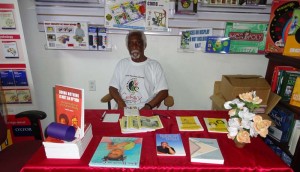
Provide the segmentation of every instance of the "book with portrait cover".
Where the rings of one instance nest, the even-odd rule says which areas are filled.
[[[190,154],[191,158],[191,162],[211,163],[214,164],[224,164],[224,159],[221,151],[219,147],[218,142],[216,139],[202,138],[194,138],[190,137],[189,140]]]
[[[142,138],[128,137],[102,137],[102,138],[93,156],[89,163],[89,166],[96,167],[112,167],[133,168],[139,168],[140,164],[141,151],[142,145]]]
[[[56,118],[56,122],[61,123],[67,125],[74,126],[76,129],[76,133],[75,137],[78,138],[82,138],[84,135],[84,90],[79,88],[77,88],[61,85],[55,85],[55,102]]]
[[[156,134],[156,143],[157,155],[160,156],[186,156],[186,154],[180,134]]]
[[[227,120],[224,118],[203,118],[208,131],[209,132],[224,133],[228,133],[227,127],[228,128]]]
[[[177,126],[178,124],[179,131],[204,131],[204,129],[201,124],[197,116],[176,116]]]

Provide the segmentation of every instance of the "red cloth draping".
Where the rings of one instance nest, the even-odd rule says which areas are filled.
[[[227,134],[221,133],[211,133],[207,132],[203,119],[203,117],[220,117],[227,118],[227,111],[174,110],[150,110],[140,111],[141,115],[148,116],[157,113],[167,115],[171,117],[170,119],[161,117],[164,128],[153,132],[129,134],[122,134],[120,128],[119,123],[104,123],[99,120],[104,110],[85,110],[85,121],[92,124],[93,134],[93,138],[82,157],[78,160],[56,159],[47,159],[43,147],[38,150],[22,169],[22,172],[47,171],[70,171],[74,172],[95,171],[165,171],[180,171],[189,172],[202,171],[200,172],[212,171],[233,172],[237,171],[248,172],[252,171],[259,172],[292,172],[292,169],[287,165],[265,144],[261,138],[251,138],[251,143],[246,145],[243,149],[236,148],[233,141],[227,138]],[[111,168],[89,167],[88,165],[102,137],[103,136],[118,136],[143,137],[142,153],[141,155],[140,168],[135,169],[121,168]],[[188,139],[189,137],[210,138],[215,138],[217,139],[224,158],[224,165],[198,163],[191,163],[189,150]],[[184,146],[187,156],[181,157],[161,157],[156,155],[155,133],[180,133],[183,141]],[[194,115],[198,116],[201,123],[205,129],[205,131],[197,132],[179,132],[175,117],[176,116],[192,116]],[[123,111],[115,110],[111,110],[106,112],[119,113],[123,116]]]

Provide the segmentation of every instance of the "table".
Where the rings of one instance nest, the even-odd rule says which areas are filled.
[[[146,110],[139,112],[143,115],[148,116],[157,113],[167,115],[171,117],[170,119],[165,118],[161,118],[164,128],[154,132],[127,134],[122,134],[120,128],[119,123],[104,123],[99,120],[104,110],[85,110],[85,121],[92,123],[93,137],[81,159],[76,160],[58,159],[47,159],[45,155],[44,148],[42,147],[37,151],[21,170],[23,172],[46,171],[69,171],[73,172],[96,171],[178,171],[189,171],[194,172],[199,171],[203,172],[210,171],[226,171],[231,172],[240,171],[251,172],[249,171],[262,172],[266,171],[283,172],[292,172],[292,169],[281,160],[259,137],[251,139],[251,143],[240,149],[240,148],[235,147],[233,140],[227,139],[227,134],[221,133],[211,133],[207,132],[204,124],[203,117],[220,117],[227,118],[227,111],[212,111],[190,110]],[[118,136],[143,137],[142,153],[141,155],[140,168],[136,169],[118,168],[111,168],[89,167],[88,164],[92,157],[102,137],[103,136]],[[190,163],[188,137],[213,138],[217,139],[224,158],[224,165],[199,163]],[[156,155],[155,133],[180,133],[183,141],[184,146],[187,156],[183,157],[162,157]],[[194,115],[198,116],[201,123],[204,127],[206,131],[196,132],[179,132],[176,121],[175,116],[185,116],[183,115],[190,116]],[[123,116],[123,111],[115,110],[108,111],[108,113],[119,113]]]

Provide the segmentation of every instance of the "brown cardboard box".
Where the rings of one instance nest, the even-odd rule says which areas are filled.
[[[260,76],[256,75],[223,75],[222,78],[220,87],[220,91],[226,100],[233,100],[233,99],[238,97],[239,94],[248,92],[252,91],[256,91],[256,95],[260,97],[263,101],[260,105],[267,105],[268,99],[271,92],[271,90],[270,86],[266,80]]]

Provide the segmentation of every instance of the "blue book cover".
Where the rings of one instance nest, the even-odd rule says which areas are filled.
[[[26,72],[25,70],[13,70],[13,73],[16,86],[28,86],[28,84]]]
[[[15,86],[15,84],[12,70],[1,70],[0,72],[1,86]]]
[[[142,138],[126,137],[102,137],[102,138],[89,164],[89,166],[100,167],[112,167],[133,168],[139,168],[140,162],[142,143]]]
[[[191,162],[211,163],[214,164],[224,164],[224,159],[218,144],[218,142],[216,139],[200,138],[194,138],[190,137],[189,140],[190,154],[191,158]]]
[[[156,143],[157,155],[162,156],[186,156],[186,153],[182,142],[181,135],[179,134],[156,134]]]
[[[288,142],[291,134],[291,130],[293,129],[294,119],[294,113],[287,109],[279,106],[274,107],[272,110],[269,114],[270,118],[272,119],[275,124],[275,127],[271,127],[270,126],[268,135],[272,137],[281,142]]]
[[[212,53],[229,53],[230,47],[230,41],[229,37],[224,37],[212,36],[208,36],[207,39],[205,50],[205,52]]]

